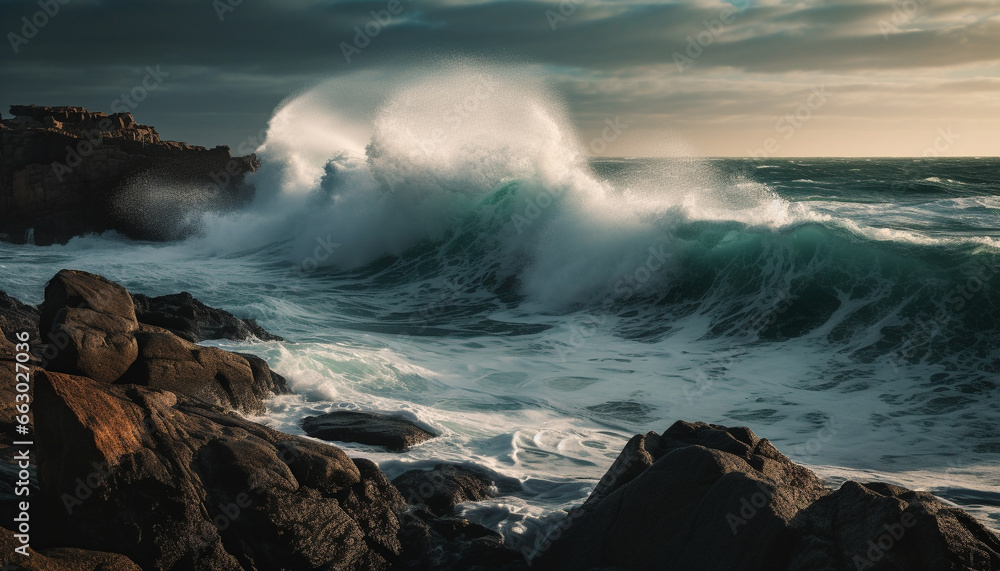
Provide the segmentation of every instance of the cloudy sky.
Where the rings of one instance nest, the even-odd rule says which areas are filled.
[[[7,38],[0,52],[0,112],[12,104],[77,105],[108,112],[129,108],[140,122],[155,125],[165,138],[205,145],[227,144],[234,148],[257,135],[281,100],[333,77],[362,92],[384,87],[364,82],[458,54],[521,66],[545,77],[563,100],[584,141],[599,135],[607,118],[629,123],[629,132],[602,151],[605,155],[810,156],[1000,155],[1000,6],[995,0],[921,0],[889,1],[749,0],[673,2],[579,0],[560,3],[519,0],[405,0],[341,1],[313,0],[34,0],[0,0],[0,27]],[[121,98],[145,82],[142,102]],[[373,37],[357,37],[365,27],[378,33]],[[371,22],[376,15],[387,19],[383,26]]]

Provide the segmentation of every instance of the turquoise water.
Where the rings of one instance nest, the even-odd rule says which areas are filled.
[[[1000,364],[1000,191],[998,159],[584,159],[577,136],[552,98],[521,84],[426,149],[420,135],[435,126],[470,79],[460,74],[449,79],[449,91],[420,81],[373,103],[380,111],[369,117],[345,119],[318,89],[292,100],[276,112],[261,158],[255,202],[241,212],[210,212],[171,198],[170,187],[153,185],[128,197],[136,208],[170,208],[169,217],[200,229],[197,235],[173,244],[136,243],[114,234],[84,237],[56,247],[0,245],[1,289],[27,302],[40,303],[45,282],[62,267],[96,272],[149,296],[188,291],[206,303],[252,318],[289,341],[215,345],[258,353],[288,379],[294,395],[275,398],[259,421],[297,435],[302,417],[341,407],[397,412],[417,419],[442,435],[401,455],[349,444],[350,453],[374,458],[391,477],[410,467],[443,461],[474,462],[523,481],[524,492],[463,508],[468,516],[506,533],[512,542],[583,499],[634,433],[663,430],[678,419],[747,426],[830,481],[882,479],[934,492],[963,506],[995,528],[1000,527],[1000,417],[996,404]]]

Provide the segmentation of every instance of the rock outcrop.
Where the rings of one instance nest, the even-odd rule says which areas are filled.
[[[544,569],[614,568],[619,569],[734,569],[757,570],[953,569],[972,570],[1000,568],[1000,539],[963,511],[948,506],[932,495],[883,484],[844,483],[836,492],[828,488],[810,471],[794,463],[748,429],[678,422],[662,435],[651,433],[634,437],[584,505],[575,510],[546,537],[520,550]]]
[[[47,493],[46,519],[58,523],[48,536],[54,543],[125,554],[146,569],[252,569],[385,568],[400,552],[398,510],[404,505],[401,497],[371,461],[349,459],[341,450],[299,437],[289,436],[227,414],[223,409],[180,400],[174,393],[141,387],[108,385],[81,377],[42,372],[36,377],[36,406],[47,413],[37,435],[40,485]],[[97,484],[89,494],[76,494],[77,479],[94,473]]]
[[[337,410],[322,415],[303,418],[302,427],[309,436],[335,442],[350,442],[385,447],[392,451],[402,451],[414,445],[435,437],[435,434],[406,419],[368,412],[348,410]]]
[[[151,298],[137,293],[133,297],[136,315],[139,322],[163,328],[191,342],[199,342],[210,339],[223,339],[241,341],[255,339],[266,341],[283,341],[281,337],[271,334],[259,325],[255,320],[238,318],[226,311],[210,307],[202,303],[187,292]]]
[[[48,370],[86,377],[108,383],[141,385],[174,392],[208,403],[254,415],[264,411],[264,401],[272,395],[287,392],[285,380],[273,371],[258,357],[233,353],[216,348],[199,346],[159,327],[140,323],[137,318],[133,298],[125,288],[100,276],[79,271],[62,270],[47,284],[41,309],[40,326],[43,339],[48,345],[43,353],[45,366]],[[205,311],[218,312],[203,305]]]
[[[113,230],[141,239],[173,239],[188,231],[184,216],[192,209],[231,207],[250,196],[243,182],[245,175],[258,169],[256,157],[231,157],[228,147],[207,148],[163,140],[153,127],[137,124],[130,113],[103,114],[76,107],[11,106],[10,111],[14,118],[0,121],[0,239],[21,243],[30,239],[39,244],[59,243],[86,233]]]

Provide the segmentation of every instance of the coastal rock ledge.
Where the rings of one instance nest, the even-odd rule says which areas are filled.
[[[136,239],[163,240],[179,238],[189,231],[185,214],[195,209],[228,209],[248,199],[252,193],[242,181],[260,165],[254,156],[232,157],[228,147],[220,146],[210,149],[179,142],[163,141],[154,127],[137,124],[130,113],[107,114],[74,107],[14,106],[9,107],[12,118],[0,118],[0,240],[18,243],[31,241],[40,245],[65,242],[75,236],[114,230]]]

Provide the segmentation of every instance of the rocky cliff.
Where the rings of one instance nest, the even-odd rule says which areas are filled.
[[[137,124],[130,113],[107,114],[74,107],[11,106],[11,118],[0,119],[0,240],[44,244],[59,243],[85,233],[115,230],[134,238],[159,240],[179,237],[189,230],[184,216],[195,209],[228,208],[248,198],[251,191],[242,184],[245,175],[255,171],[259,164],[254,156],[232,157],[228,147],[207,148],[163,140],[153,127]]]

